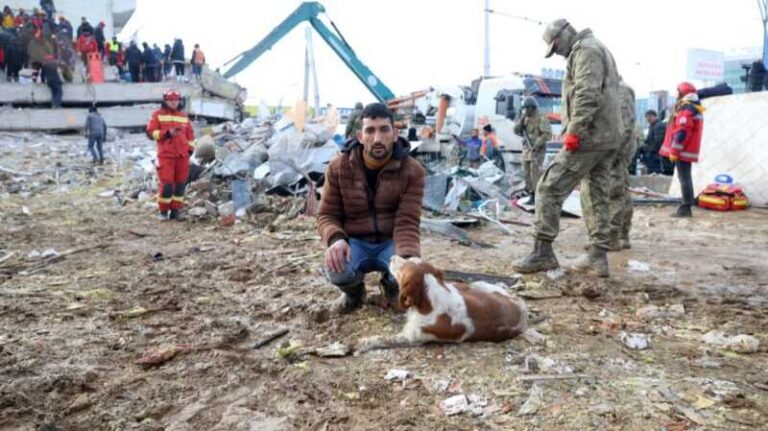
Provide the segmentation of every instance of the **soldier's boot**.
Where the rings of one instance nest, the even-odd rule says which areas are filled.
[[[522,259],[515,261],[512,266],[514,270],[520,273],[526,274],[557,269],[559,264],[552,248],[552,242],[537,239],[534,244],[534,250],[529,255]]]
[[[691,205],[688,205],[682,204],[677,208],[676,212],[671,215],[671,217],[678,218],[691,218],[692,216]]]
[[[628,235],[624,236],[619,240],[619,243],[622,249],[631,249],[631,243]]]
[[[160,211],[157,216],[157,219],[160,221],[168,221],[169,219],[169,215],[168,211]]]
[[[609,251],[614,252],[623,250],[621,243],[621,240],[617,237],[613,237],[611,240],[609,247]]]
[[[578,258],[573,265],[573,269],[579,271],[593,271],[600,277],[609,277],[609,269],[607,255],[607,250],[592,246],[588,253]]]
[[[342,315],[347,314],[361,307],[365,300],[366,293],[365,286],[363,282],[342,286],[338,286],[343,293],[335,303],[334,306],[334,311],[338,314]]]

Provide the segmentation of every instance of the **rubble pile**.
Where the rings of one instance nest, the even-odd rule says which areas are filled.
[[[283,216],[290,215],[294,216],[300,212],[313,214],[317,205],[317,189],[321,186],[326,165],[339,152],[341,140],[327,125],[314,123],[302,124],[298,127],[287,115],[279,119],[269,118],[261,119],[249,118],[240,123],[228,122],[214,127],[199,140],[195,158],[199,163],[191,169],[188,197],[189,207],[188,215],[197,220],[216,218],[224,225],[230,225],[243,218],[264,219],[259,215],[270,209],[287,205],[288,209]],[[295,198],[284,204],[280,204],[276,196]]]

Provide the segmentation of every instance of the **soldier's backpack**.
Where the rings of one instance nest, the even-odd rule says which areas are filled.
[[[741,187],[733,184],[728,184],[712,183],[704,188],[698,197],[698,207],[719,211],[729,211],[744,210],[749,207],[749,202]]]

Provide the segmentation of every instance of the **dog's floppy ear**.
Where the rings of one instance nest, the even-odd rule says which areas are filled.
[[[427,314],[432,311],[432,307],[426,296],[426,288],[424,280],[425,273],[423,265],[415,265],[410,263],[405,265],[401,268],[399,282],[401,291],[399,301],[401,308],[406,309],[411,307],[415,307],[423,314]]]

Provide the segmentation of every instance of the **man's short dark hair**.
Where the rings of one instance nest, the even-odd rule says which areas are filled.
[[[363,109],[361,117],[363,119],[368,118],[370,119],[385,118],[389,119],[392,125],[394,125],[394,115],[390,109],[385,105],[381,103],[373,103],[368,105]]]
[[[648,110],[645,113],[646,116],[650,115],[658,117],[658,115],[656,111],[652,109]]]

